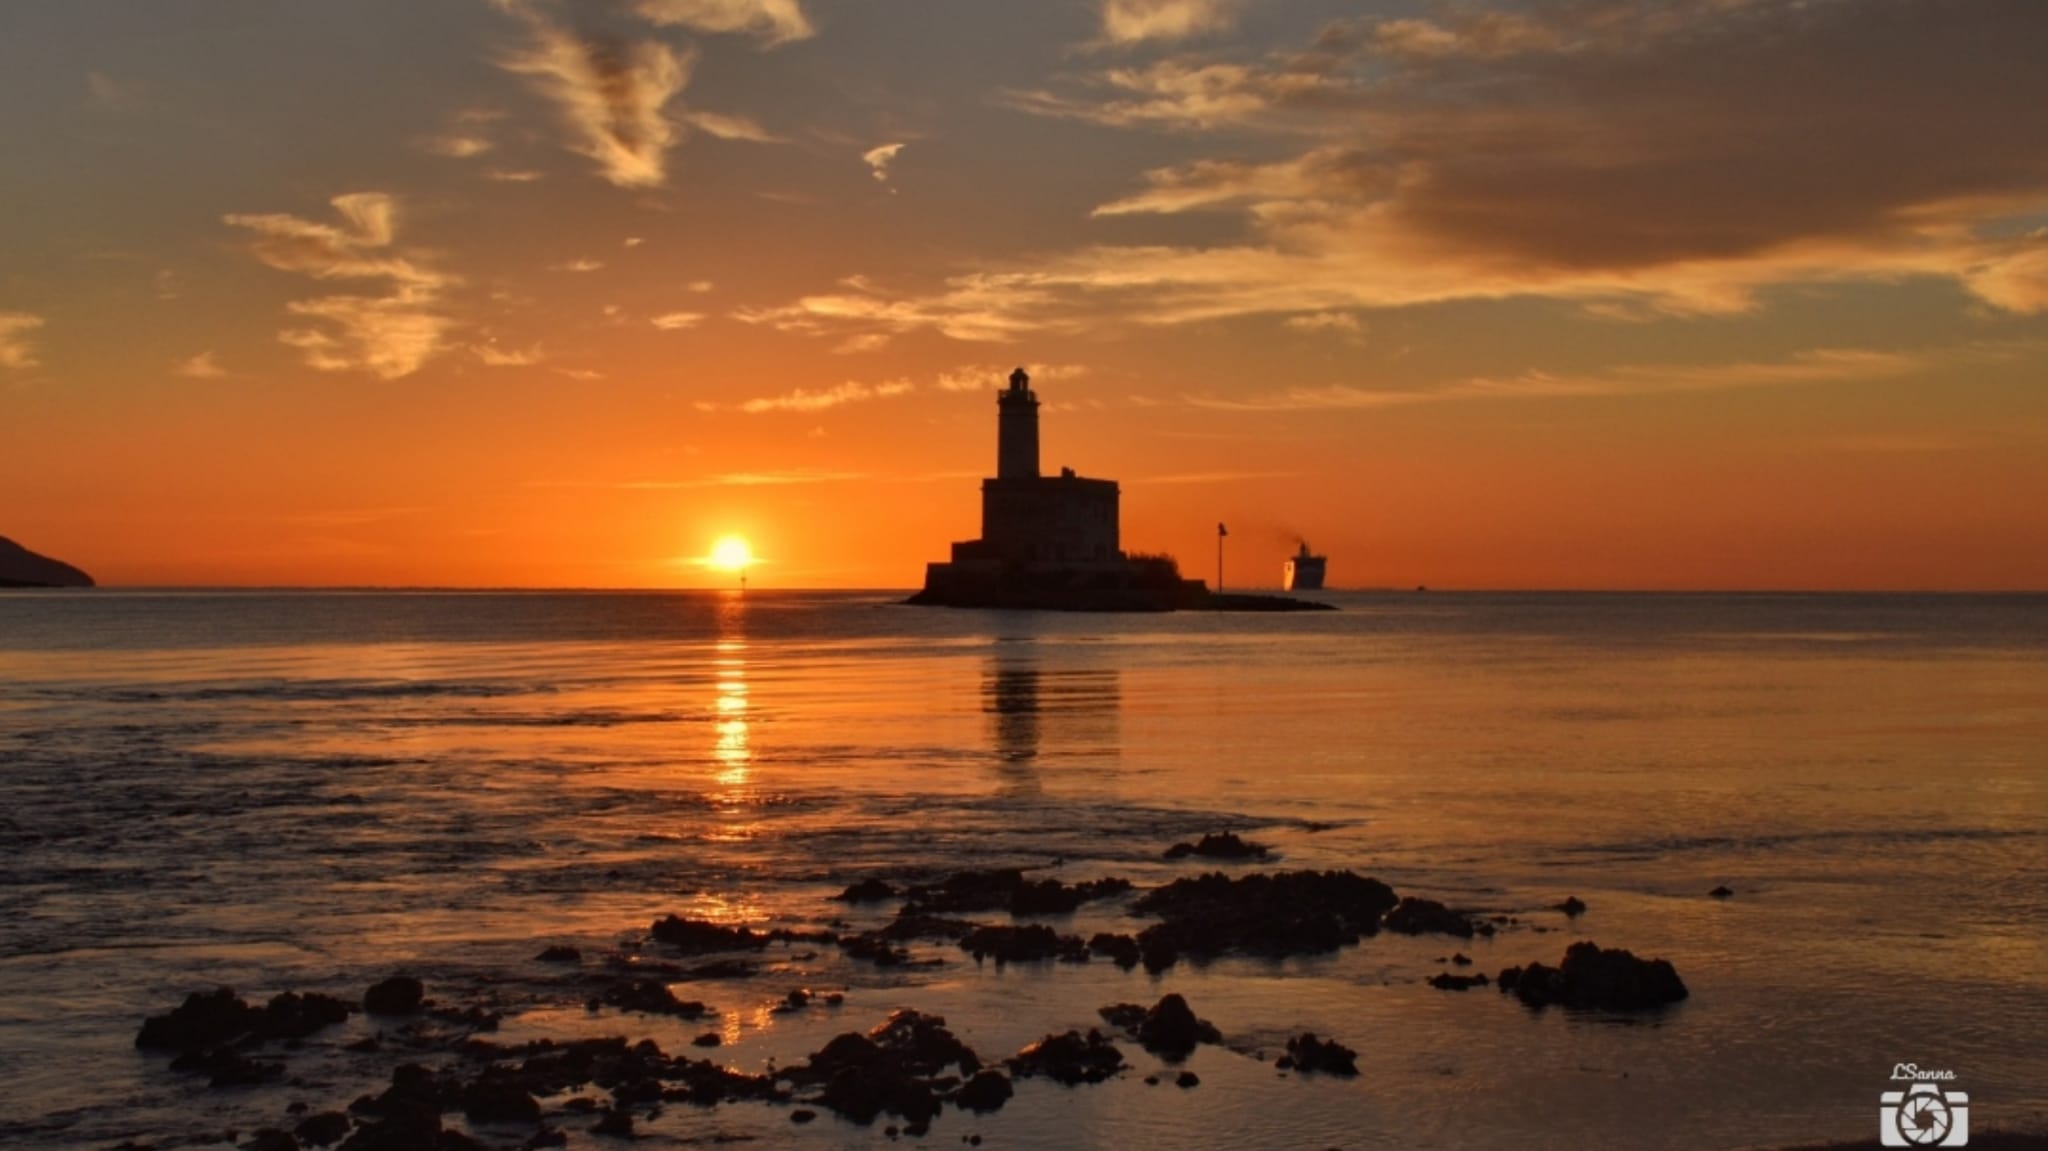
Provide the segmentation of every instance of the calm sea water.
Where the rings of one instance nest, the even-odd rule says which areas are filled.
[[[201,987],[355,993],[393,970],[419,972],[437,997],[503,1006],[506,1038],[624,1033],[680,1050],[696,1028],[578,1008],[530,959],[545,942],[615,947],[667,912],[809,927],[847,913],[824,897],[863,875],[911,878],[1000,864],[1158,884],[1189,869],[1159,859],[1172,841],[1230,827],[1277,847],[1284,867],[1355,867],[1408,892],[1522,917],[1528,927],[1462,946],[1484,970],[1558,956],[1579,937],[1672,959],[1694,992],[1678,1009],[1636,1021],[1527,1010],[1491,991],[1449,995],[1424,985],[1456,940],[1379,937],[1335,956],[1124,973],[1105,963],[979,969],[960,952],[936,969],[890,973],[792,950],[762,977],[689,989],[721,1009],[722,1059],[750,1069],[788,1062],[903,1005],[939,1012],[981,1053],[998,1057],[1047,1032],[1094,1024],[1097,1006],[1181,991],[1231,1045],[1196,1052],[1197,1090],[1145,1086],[1154,1059],[1126,1044],[1137,1071],[1095,1088],[1030,1084],[997,1116],[942,1116],[927,1143],[1046,1147],[1725,1148],[1871,1135],[1894,1063],[1955,1070],[1977,1127],[2048,1125],[2048,597],[1331,594],[1344,612],[1295,616],[1064,616],[906,609],[877,594],[92,594],[0,596],[0,1143],[68,1149],[275,1125],[289,1100],[341,1105],[389,1070],[339,1046],[369,1029],[360,1018],[293,1058],[308,1086],[217,1092],[130,1047],[138,1020]],[[672,1110],[643,1130],[655,1146],[727,1137],[815,1147],[887,1143],[883,1135],[828,1119],[799,1130],[777,1109]],[[1360,1050],[1358,1081],[1282,1077],[1252,1055],[1308,1028]],[[847,988],[844,1008],[782,1017],[767,1008],[794,985]],[[1068,929],[1137,928],[1113,903],[1088,909]],[[1570,894],[1592,907],[1574,923],[1543,909]]]

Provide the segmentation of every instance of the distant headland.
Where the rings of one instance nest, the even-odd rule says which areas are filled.
[[[1157,612],[1184,610],[1257,611],[1335,610],[1331,605],[1287,597],[1212,592],[1201,580],[1183,578],[1171,556],[1127,554],[1120,547],[1119,488],[1115,480],[1085,478],[1064,467],[1056,477],[1039,474],[1038,400],[1026,372],[1019,367],[999,394],[998,462],[996,476],[982,480],[982,537],[953,543],[950,561],[928,563],[924,588],[906,602],[916,605],[1066,611]]]
[[[91,576],[75,566],[35,553],[7,538],[0,536],[0,588],[94,587],[96,583]]]

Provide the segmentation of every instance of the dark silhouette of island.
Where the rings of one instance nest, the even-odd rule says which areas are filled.
[[[91,576],[75,566],[35,553],[7,538],[0,536],[0,588],[94,587],[96,583]]]
[[[1119,487],[1114,480],[1084,478],[1064,467],[1056,477],[1039,474],[1038,400],[1026,372],[1019,367],[999,395],[998,473],[982,482],[982,536],[952,544],[950,561],[928,563],[924,588],[906,602],[916,605],[1043,610],[1139,612],[1186,610],[1274,611],[1333,610],[1331,605],[1287,597],[1212,593],[1202,581],[1183,578],[1171,556],[1126,554],[1120,546]]]

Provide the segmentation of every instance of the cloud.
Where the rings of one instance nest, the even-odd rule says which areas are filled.
[[[581,258],[549,266],[550,270],[577,273],[587,273],[600,270],[606,265],[601,261],[584,258]]]
[[[909,380],[900,379],[876,385],[851,381],[829,388],[815,390],[799,388],[777,396],[756,398],[728,406],[749,414],[783,411],[796,412],[814,412],[870,400],[899,396],[915,390],[915,385]],[[718,405],[699,405],[715,411]]]
[[[768,143],[779,142],[780,138],[769,132],[752,119],[746,117],[698,111],[686,114],[685,119],[694,127],[718,139]]]
[[[1758,309],[1777,286],[1948,283],[2007,313],[2048,313],[2048,238],[2031,232],[2048,213],[2048,118],[2015,115],[2012,109],[2048,104],[2048,75],[2028,47],[2048,41],[2048,4],[1987,0],[1965,5],[1837,0],[1799,5],[1671,0],[1654,5],[1543,5],[1513,18],[1448,7],[1430,27],[1361,19],[1329,30],[1305,51],[1250,60],[1173,59],[1104,71],[1055,91],[1011,94],[1016,107],[1134,128],[1184,132],[1230,127],[1243,155],[1219,154],[1147,172],[1141,186],[1095,209],[1108,230],[1128,217],[1204,213],[1175,232],[1199,240],[1133,245],[1105,242],[1017,259],[913,290],[812,296],[771,311],[780,323],[812,330],[935,330],[964,339],[1012,339],[1031,332],[1199,322],[1235,316],[1344,313],[1449,301],[1547,297],[1637,319],[1734,314]]]
[[[40,366],[28,339],[28,334],[43,327],[45,323],[44,317],[21,312],[0,312],[0,367],[12,369],[26,369]]]
[[[654,316],[649,321],[655,327],[664,331],[675,331],[697,327],[705,317],[700,313],[677,311]]]
[[[88,104],[109,112],[129,112],[138,110],[144,106],[144,88],[140,82],[120,79],[99,71],[88,71],[86,78]]]
[[[863,152],[862,159],[871,168],[871,174],[876,181],[886,183],[889,178],[888,170],[891,163],[905,146],[902,142],[885,144]]]
[[[388,380],[412,374],[443,347],[454,321],[436,311],[442,296],[454,279],[394,250],[396,202],[384,193],[353,193],[330,200],[342,224],[321,224],[284,214],[234,214],[223,217],[227,224],[253,232],[252,251],[267,266],[321,280],[385,280],[388,288],[381,296],[337,295],[288,303],[287,312],[326,325],[281,331],[279,341],[302,351],[305,363],[321,371],[365,370]]]
[[[471,345],[470,350],[483,365],[494,367],[532,366],[546,359],[541,345],[537,343],[528,349],[504,349],[493,343]]]
[[[992,364],[967,364],[940,372],[934,383],[937,390],[959,393],[990,392],[1004,387],[1015,366],[1008,367]],[[1023,367],[1035,383],[1074,379],[1088,374],[1089,368],[1083,364],[1030,364]]]
[[[1804,385],[1892,378],[1923,370],[1931,362],[1928,357],[1863,349],[1812,349],[1784,359],[1709,365],[1626,365],[1595,374],[1563,375],[1534,371],[1507,378],[1479,377],[1428,390],[1386,390],[1345,385],[1302,387],[1242,398],[1190,396],[1183,399],[1192,406],[1229,411],[1303,411],[1365,409],[1477,399],[1548,399],[1646,395]]]
[[[680,25],[706,33],[743,33],[757,36],[770,46],[808,38],[816,33],[798,0],[635,0],[634,10],[645,19],[658,25]]]
[[[1179,40],[1229,27],[1234,17],[1234,4],[1226,0],[1104,0],[1101,12],[1102,35],[1109,43],[1122,45],[1148,41]]]
[[[601,177],[619,187],[657,187],[665,182],[666,153],[681,137],[676,124],[665,115],[666,104],[686,86],[693,58],[654,40],[625,43],[593,41],[555,24],[519,0],[500,0],[500,7],[523,20],[532,36],[529,46],[498,61],[504,70],[527,77],[531,86],[555,103],[573,137],[568,148],[597,162]]]
[[[1333,332],[1355,338],[1363,336],[1365,324],[1354,314],[1339,312],[1316,312],[1292,316],[1284,320],[1284,325],[1292,330],[1304,332]]]
[[[602,372],[593,369],[577,368],[554,368],[555,373],[579,382],[593,382],[600,381],[606,378]]]
[[[460,159],[474,158],[492,150],[494,146],[491,141],[480,136],[452,134],[419,138],[415,143],[421,150],[435,155]]]
[[[225,370],[218,364],[215,354],[211,351],[204,351],[178,363],[174,369],[175,374],[183,378],[200,379],[217,379],[226,376]]]
[[[857,277],[844,284],[850,291],[806,296],[781,307],[738,309],[732,315],[743,322],[767,325],[782,331],[818,335],[848,329],[894,335],[927,328],[966,341],[1006,341],[1048,325],[1025,314],[1048,302],[1048,294],[1028,277],[973,274],[950,279],[942,291],[926,297],[890,296]]]
[[[513,170],[493,169],[485,172],[485,177],[490,180],[498,182],[515,183],[530,183],[542,180],[544,176],[540,172],[528,170]]]

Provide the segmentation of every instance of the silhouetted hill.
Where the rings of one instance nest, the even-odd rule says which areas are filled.
[[[4,537],[0,537],[0,587],[93,587],[96,583],[87,573],[69,564],[37,554]]]

